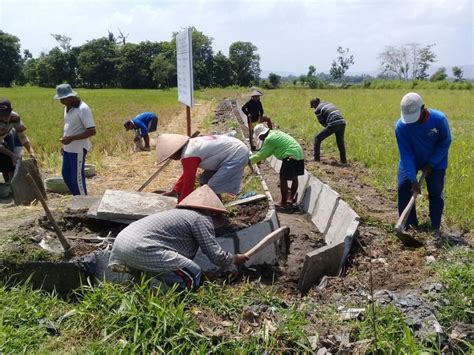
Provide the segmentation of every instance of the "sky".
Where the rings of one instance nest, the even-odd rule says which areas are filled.
[[[60,34],[70,37],[72,46],[80,46],[89,40],[106,36],[109,31],[117,35],[120,31],[127,36],[127,42],[137,43],[141,41],[169,41],[173,33],[191,25],[213,39],[213,48],[215,53],[219,50],[228,55],[229,46],[238,40],[254,43],[260,56],[260,66],[263,71],[300,74],[306,73],[310,65],[315,65],[317,72],[328,72],[332,62],[337,56],[338,45],[348,49],[354,56],[355,63],[349,71],[353,73],[372,73],[380,68],[379,54],[388,46],[399,46],[409,43],[418,43],[423,46],[437,44],[433,49],[437,56],[436,66],[472,65],[474,61],[473,34],[474,0],[251,0],[135,0],[60,0],[0,0],[0,30],[18,36],[23,49],[31,50],[34,57],[53,48],[57,43],[50,34]]]

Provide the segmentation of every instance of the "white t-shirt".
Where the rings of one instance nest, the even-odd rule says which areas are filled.
[[[246,145],[243,142],[236,138],[223,135],[210,135],[188,139],[188,143],[182,155],[182,159],[190,157],[199,157],[201,160],[199,167],[206,170],[216,170],[224,163],[235,159],[239,159],[245,156],[249,156],[250,152]]]
[[[64,136],[70,136],[80,134],[84,132],[89,128],[96,127],[93,118],[92,113],[88,105],[82,101],[81,102],[78,108],[72,107],[68,112],[66,106],[64,112]],[[88,139],[83,139],[74,141],[64,146],[64,151],[72,153],[80,153],[83,149],[90,150],[92,146],[90,139],[86,138]]]

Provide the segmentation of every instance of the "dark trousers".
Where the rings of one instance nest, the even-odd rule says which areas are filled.
[[[340,155],[340,160],[343,164],[347,163],[346,157],[346,153],[344,140],[345,124],[334,126],[329,126],[324,129],[318,134],[315,136],[314,143],[314,157],[315,161],[320,161],[320,149],[322,141],[331,135],[335,133],[337,145]]]
[[[15,131],[16,130],[11,130],[4,138],[3,146],[13,153],[16,146],[22,146]],[[10,157],[7,155],[0,153],[0,172],[6,172],[10,173],[14,172],[15,168]]]
[[[79,153],[65,152],[63,154],[62,175],[65,183],[68,187],[70,191],[73,195],[87,195],[86,181],[84,171],[86,155],[87,155],[87,150],[83,148],[83,152]]]
[[[444,191],[445,169],[441,170],[433,170],[430,175],[426,177],[426,185],[428,193],[429,205],[429,211],[432,228],[439,229],[441,224],[441,218],[444,207]],[[412,184],[405,173],[399,168],[398,175],[398,207],[399,215],[401,214],[407,205],[412,195],[412,191],[411,190]],[[408,218],[406,226],[418,227],[418,221],[415,206],[414,206]]]

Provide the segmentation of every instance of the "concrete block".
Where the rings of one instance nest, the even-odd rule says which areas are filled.
[[[203,271],[220,270],[221,268],[211,262],[207,256],[202,252],[200,248],[199,248],[198,252],[193,260],[201,267]],[[234,254],[236,253],[235,243],[234,242],[234,238],[230,237],[223,237],[221,238],[216,238],[216,239],[220,245],[224,250]]]
[[[297,189],[298,197],[296,203],[298,206],[303,200],[305,191],[311,176],[312,176],[306,169],[304,175],[298,177],[298,191]]]
[[[323,187],[323,183],[314,177],[310,177],[309,182],[308,180],[308,185],[304,193],[302,204],[303,210],[307,213],[311,215],[315,205],[318,200],[320,194]]]
[[[324,234],[328,228],[331,219],[339,201],[340,197],[338,193],[333,190],[327,185],[323,184],[320,195],[315,205],[313,210],[308,210],[308,213],[312,216],[311,219],[313,223],[320,232]]]
[[[273,230],[269,221],[265,221],[251,226],[243,230],[237,232],[238,243],[236,252],[243,253],[249,250],[267,235],[273,231]],[[246,266],[267,264],[272,265],[277,262],[277,249],[275,243],[268,246],[264,249],[250,258],[246,265]]]
[[[354,223],[359,221],[359,217],[350,207],[346,202],[340,200],[334,213],[329,226],[324,236],[325,242],[329,245],[344,242],[347,236],[352,236],[355,232],[354,227]],[[356,223],[357,226],[355,228],[357,229],[358,224]]]
[[[276,159],[276,157],[272,155],[273,156],[271,156],[268,158],[267,159],[268,162],[273,169],[275,168],[276,161],[279,159]]]
[[[344,243],[339,243],[339,244],[324,246],[306,254],[298,285],[298,289],[302,292],[307,292],[313,285],[318,284],[323,276],[336,276],[340,273],[342,266],[341,260],[343,259],[344,251]]]
[[[172,209],[176,206],[176,199],[169,197],[150,193],[113,190],[106,190],[98,206],[97,211],[96,218],[106,220],[137,220],[155,213]]]

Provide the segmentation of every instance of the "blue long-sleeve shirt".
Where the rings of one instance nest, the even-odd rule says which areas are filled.
[[[448,152],[451,141],[451,134],[447,118],[440,110],[428,109],[429,115],[425,121],[408,124],[403,123],[400,119],[397,121],[395,131],[400,157],[399,169],[403,170],[407,175],[411,182],[416,182],[416,172],[429,164],[434,170],[441,169],[446,169],[448,165]]]
[[[136,129],[140,131],[140,136],[143,137],[147,134],[148,134],[148,128],[150,121],[157,117],[154,113],[150,112],[145,112],[138,115],[130,121],[134,122],[133,123]]]

